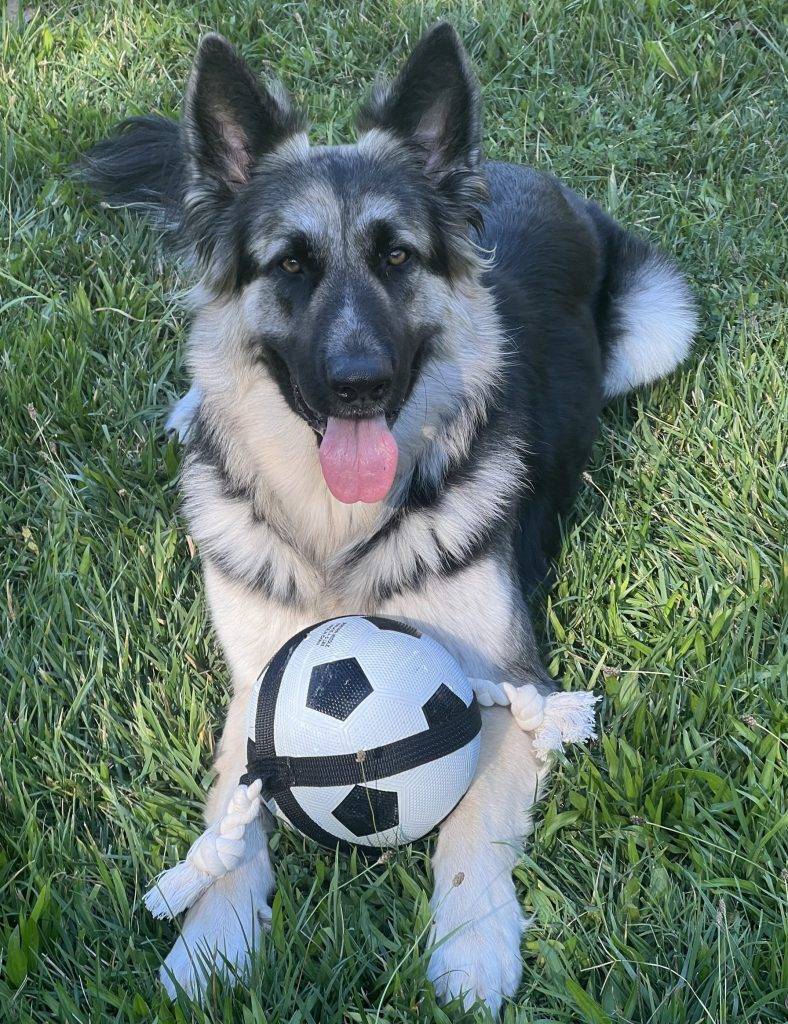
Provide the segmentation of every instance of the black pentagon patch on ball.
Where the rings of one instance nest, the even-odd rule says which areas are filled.
[[[307,707],[343,721],[372,693],[373,689],[361,666],[355,658],[346,658],[316,666],[312,669],[306,703]]]
[[[377,616],[368,615],[364,617],[376,626],[381,630],[399,632],[419,639],[423,635],[417,628],[400,621]]]
[[[398,801],[397,792],[381,790],[356,785],[332,812],[334,817],[353,834],[358,837],[366,836],[392,828],[399,824]]]
[[[421,708],[430,729],[440,722],[459,716],[464,713],[467,707],[461,698],[445,684],[441,684]]]

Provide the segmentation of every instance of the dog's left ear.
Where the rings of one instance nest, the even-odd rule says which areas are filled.
[[[479,89],[466,52],[454,28],[449,23],[440,23],[428,32],[417,44],[405,66],[392,84],[376,87],[359,114],[359,126],[362,131],[377,128],[388,130],[404,141],[413,144],[426,155],[426,169],[439,172],[454,167],[476,168],[481,159],[481,122]]]
[[[245,185],[256,162],[292,134],[303,129],[301,114],[294,109],[284,89],[266,89],[233,47],[221,36],[212,33],[201,38],[184,102],[184,121],[187,145],[192,164],[199,177],[234,191]]]

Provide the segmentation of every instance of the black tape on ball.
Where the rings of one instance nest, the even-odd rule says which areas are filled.
[[[249,740],[247,773],[251,781],[261,779],[266,800],[293,786],[326,787],[359,784],[390,777],[439,759],[460,749],[473,740],[482,727],[478,704],[473,700],[461,713],[428,729],[383,745],[354,753],[320,756],[265,755],[261,744]]]

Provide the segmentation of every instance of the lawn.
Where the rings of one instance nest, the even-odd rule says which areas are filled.
[[[687,270],[700,299],[702,327],[694,356],[679,375],[608,408],[552,589],[538,612],[550,672],[570,685],[603,692],[600,741],[560,763],[516,879],[523,905],[535,920],[524,941],[525,974],[506,1022],[777,1022],[788,1016],[788,903],[786,553],[788,399],[784,308],[785,100],[779,5],[761,2],[513,2],[164,2],[117,0],[111,4],[33,3],[29,22],[0,25],[0,228],[0,522],[2,575],[0,642],[0,1020],[27,1022],[437,1022],[475,1017],[437,1008],[423,975],[428,924],[429,844],[420,844],[371,869],[280,832],[272,838],[278,883],[272,927],[247,990],[214,987],[204,1008],[170,1007],[157,990],[156,972],[175,930],[146,916],[139,899],[152,875],[181,855],[196,834],[226,693],[227,672],[206,622],[197,555],[178,515],[179,448],[162,437],[162,411],[186,386],[181,354],[187,324],[176,298],[183,281],[145,229],[130,216],[100,208],[65,178],[70,160],[127,112],[176,112],[198,34],[212,27],[229,36],[260,69],[283,78],[309,110],[317,140],[348,139],[353,107],[380,68],[392,70],[420,31],[441,14],[451,16],[467,42],[483,82],[489,154],[550,170],[671,251]]]

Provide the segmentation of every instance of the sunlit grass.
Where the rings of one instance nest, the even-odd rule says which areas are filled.
[[[485,90],[488,152],[551,171],[672,251],[687,270],[702,302],[702,333],[693,359],[679,375],[608,410],[549,598],[540,613],[549,668],[572,686],[594,684],[606,694],[601,741],[560,765],[517,879],[523,905],[536,922],[525,938],[526,975],[507,1022],[778,1022],[786,1019],[786,675],[786,436],[788,429],[784,303],[784,87],[777,6],[767,3],[572,2],[396,3],[118,2],[111,4],[43,4],[25,25],[4,25],[0,37],[0,506],[2,535],[0,789],[0,1018],[25,1022],[189,1021],[339,1024],[459,1019],[436,1008],[423,974],[429,886],[428,846],[420,845],[375,868],[332,857],[286,834],[272,838],[278,875],[273,927],[245,989],[212,988],[205,1008],[170,1007],[157,992],[156,970],[176,931],[145,916],[139,898],[151,876],[182,853],[196,831],[226,693],[226,671],[206,624],[198,568],[177,513],[178,451],[160,436],[160,410],[186,385],[181,362],[185,321],[172,297],[182,283],[140,223],[88,201],[63,178],[70,160],[126,112],[176,110],[198,33],[212,27],[224,32],[262,69],[285,79],[311,114],[317,139],[348,139],[353,106],[380,68],[392,70],[410,42],[440,14],[452,16],[473,52]]]

